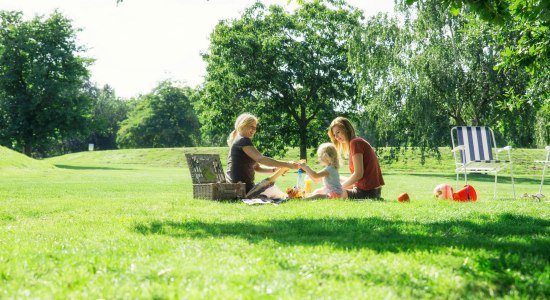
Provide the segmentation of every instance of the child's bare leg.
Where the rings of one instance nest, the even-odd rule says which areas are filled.
[[[305,198],[306,199],[310,200],[319,199],[324,199],[328,198],[326,194],[313,194]]]
[[[322,188],[319,188],[313,191],[312,194],[327,194],[328,192],[328,190],[324,187],[320,187]]]
[[[346,189],[343,189],[343,192],[341,196],[341,199],[346,199],[348,198],[348,194]]]

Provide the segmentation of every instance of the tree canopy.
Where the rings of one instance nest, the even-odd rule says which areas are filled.
[[[82,89],[89,76],[87,67],[91,61],[78,55],[83,49],[76,44],[76,30],[72,25],[70,20],[55,12],[47,18],[36,17],[29,21],[23,21],[21,13],[1,11],[0,16],[0,142],[5,145],[19,149],[28,155],[40,153],[49,141],[58,139],[83,129],[90,110],[90,99],[82,94]]]
[[[198,139],[199,123],[191,102],[189,98],[191,90],[187,88],[182,88],[169,81],[163,81],[152,92],[139,98],[135,106],[129,113],[128,118],[121,123],[117,136],[117,142],[119,146],[123,148],[146,147],[170,147],[193,146],[197,145]]]
[[[550,18],[550,0],[490,0],[486,1],[472,0],[444,0],[439,2],[440,6],[447,7],[450,13],[456,16],[465,10],[460,9],[466,5],[484,20],[491,23],[499,26],[505,31],[511,31],[515,33],[515,37],[511,39],[504,39],[505,47],[502,52],[502,59],[501,66],[523,66],[534,72],[542,67],[547,66],[550,58]],[[424,0],[405,0],[408,5]]]
[[[327,139],[326,128],[336,113],[352,106],[356,93],[356,86],[348,67],[347,47],[350,34],[359,26],[361,13],[339,1],[315,2],[303,4],[297,11],[289,13],[279,6],[266,7],[259,2],[247,9],[239,19],[219,22],[211,36],[211,45],[204,57],[208,65],[203,97],[200,108],[205,132],[223,141],[232,128],[236,116],[246,111],[256,114],[260,120],[260,128],[258,132],[259,148],[269,154],[282,153],[286,146],[300,146],[300,156],[305,159],[307,147],[316,147],[319,142]]]

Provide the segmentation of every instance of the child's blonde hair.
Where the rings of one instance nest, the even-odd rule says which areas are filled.
[[[332,166],[333,166],[338,169],[340,167],[339,156],[339,155],[335,146],[331,143],[323,143],[318,147],[317,154],[320,161],[327,163]]]
[[[255,123],[257,124],[258,122],[258,118],[253,115],[249,113],[244,113],[240,115],[239,115],[236,120],[234,129],[230,134],[227,140],[228,145],[231,147],[238,133],[242,131],[245,126],[251,125]]]

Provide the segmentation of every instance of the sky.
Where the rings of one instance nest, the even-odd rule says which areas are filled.
[[[246,8],[253,4],[256,0],[125,0],[117,5],[116,0],[0,0],[0,10],[11,10],[22,11],[26,20],[38,15],[49,15],[56,9],[72,20],[73,26],[82,29],[78,34],[78,43],[87,49],[81,56],[93,58],[95,62],[90,68],[91,80],[101,86],[107,84],[113,87],[118,97],[129,98],[150,92],[160,81],[168,79],[181,82],[189,86],[194,87],[202,83],[206,72],[206,65],[201,56],[209,47],[209,35],[220,20],[238,18]],[[382,12],[392,13],[393,9],[393,0],[348,0],[349,4],[363,10],[366,17]],[[262,0],[263,4],[277,4],[290,9],[296,8],[296,1],[280,0]]]

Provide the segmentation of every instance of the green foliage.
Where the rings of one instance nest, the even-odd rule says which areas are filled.
[[[550,138],[550,97],[548,97],[545,103],[537,114],[535,126],[534,130],[535,132],[535,136],[536,146],[540,147],[544,147],[544,146],[549,144]]]
[[[87,137],[83,139],[83,142],[93,143],[98,150],[113,149],[117,149],[116,140],[116,136],[120,126],[119,124],[126,119],[130,108],[127,102],[115,96],[115,91],[109,86],[107,85],[100,89],[97,89],[97,93],[93,100],[93,105],[94,109],[89,128],[89,133]]]
[[[437,151],[437,146],[448,145],[450,141],[450,128],[455,125],[485,125],[493,127],[498,133],[499,143],[517,146],[533,146],[535,137],[533,131],[544,97],[540,92],[543,88],[532,90],[532,76],[522,68],[518,67],[496,71],[495,66],[499,61],[499,54],[504,48],[493,27],[477,18],[466,10],[455,16],[450,15],[438,1],[418,1],[414,7],[404,7],[401,11],[404,22],[381,15],[371,18],[354,38],[350,62],[358,83],[361,108],[355,118],[360,127],[375,145],[417,146],[424,150]]]
[[[126,119],[133,102],[123,100],[117,97],[114,91],[110,86],[106,85],[101,89],[88,81],[84,89],[83,94],[90,99],[92,109],[90,113],[87,117],[87,121],[84,129],[78,133],[74,133],[62,139],[51,140],[48,146],[48,150],[44,154],[49,157],[67,153],[83,151],[87,150],[90,143],[94,144],[94,150],[117,149],[116,137],[119,127],[119,123]]]
[[[117,138],[117,144],[122,148],[153,147],[161,147],[194,146],[198,141],[198,136],[199,126],[198,119],[189,98],[191,91],[189,88],[183,88],[175,86],[172,82],[164,81],[159,84],[151,93],[143,96],[136,102],[136,106],[129,112],[128,118],[121,123]]]
[[[497,25],[502,32],[513,32],[516,38],[503,40],[505,48],[501,53],[502,63],[498,66],[507,68],[517,66],[525,67],[533,73],[539,70],[548,68],[550,57],[550,39],[547,38],[550,34],[550,1],[546,0],[488,0],[484,1],[476,0],[445,0],[439,2],[439,5],[450,9],[451,14],[458,15],[464,3],[467,6],[484,20],[490,23]],[[423,2],[420,0],[405,0],[409,5],[418,2]]]
[[[86,120],[90,110],[90,99],[82,93],[82,89],[88,78],[88,67],[90,60],[77,56],[82,49],[76,45],[76,31],[69,20],[56,11],[47,18],[37,17],[29,21],[23,21],[21,13],[2,11],[0,18],[0,143],[21,150],[28,155],[40,155],[46,151],[50,142],[81,131],[85,128]]]
[[[326,128],[338,110],[349,109],[356,94],[354,81],[348,69],[347,54],[349,34],[359,26],[360,13],[338,1],[315,2],[305,4],[291,14],[278,6],[266,7],[258,3],[247,9],[239,19],[220,22],[211,35],[211,45],[204,58],[207,63],[207,75],[201,102],[199,107],[203,124],[203,135],[211,136],[212,142],[221,144],[232,130],[236,116],[245,111],[253,113],[260,118],[259,128],[256,138],[260,150],[269,155],[283,153],[288,146],[300,147],[300,156],[304,159],[308,147],[316,147],[320,141],[326,141]]]

